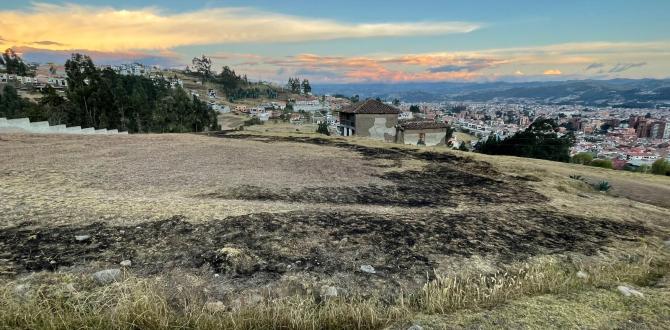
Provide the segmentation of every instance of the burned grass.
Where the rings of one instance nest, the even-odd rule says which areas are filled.
[[[338,147],[359,153],[366,159],[379,159],[397,161],[412,159],[427,161],[429,165],[420,170],[388,171],[378,176],[385,182],[390,182],[390,185],[371,185],[363,186],[353,185],[338,187],[310,187],[298,189],[265,187],[246,185],[227,187],[202,196],[226,199],[289,201],[310,203],[367,204],[390,206],[419,207],[437,206],[454,207],[465,201],[476,204],[503,203],[539,203],[547,201],[546,197],[529,188],[525,179],[513,178],[506,180],[488,164],[467,159],[444,153],[418,151],[409,149],[368,147],[330,139],[307,137],[270,137],[244,134],[246,135],[221,135],[226,138],[241,138],[270,143],[277,142],[289,142],[306,143]],[[336,179],[346,184],[349,179],[345,176]]]
[[[583,219],[550,212],[536,212],[532,210],[518,210],[514,212],[494,215],[484,213],[448,214],[433,212],[398,215],[359,213],[330,213],[316,212],[260,213],[195,224],[178,217],[137,226],[119,227],[96,223],[85,226],[67,226],[51,228],[33,227],[28,223],[0,231],[0,258],[9,261],[14,273],[61,269],[93,263],[116,264],[125,259],[132,260],[134,269],[145,275],[157,274],[176,269],[185,269],[197,273],[218,273],[239,282],[241,286],[271,283],[286,274],[307,273],[322,277],[349,272],[354,285],[366,287],[369,276],[357,269],[362,265],[372,265],[376,271],[375,277],[383,280],[387,286],[410,283],[429,274],[448,256],[484,256],[506,263],[540,255],[574,252],[592,255],[614,240],[635,240],[649,231],[641,225],[620,223],[599,219]],[[87,235],[91,238],[76,240],[78,235]]]

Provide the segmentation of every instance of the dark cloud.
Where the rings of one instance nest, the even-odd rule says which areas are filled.
[[[29,62],[44,63],[65,63],[66,60],[69,59],[72,53],[79,53],[89,55],[96,64],[107,65],[115,65],[132,62],[138,62],[147,65],[159,65],[163,67],[168,67],[179,66],[183,63],[178,58],[168,55],[133,52],[105,52],[86,50],[50,50],[28,47],[20,47],[15,49],[22,54],[23,59]]]
[[[58,42],[57,42],[45,40],[46,41],[36,41],[32,42],[32,44],[44,46],[64,46],[66,45]]]
[[[637,63],[618,63],[609,70],[609,73],[618,73],[626,71],[633,68],[645,66],[648,63],[644,62],[641,62]]]
[[[496,62],[491,60],[485,59],[469,59],[457,64],[451,64],[429,68],[428,71],[432,73],[447,72],[472,72],[480,70],[486,68],[491,67],[496,65]]]
[[[585,68],[585,71],[592,70],[592,69],[596,69],[604,67],[606,65],[603,63],[593,63],[589,65]]]
[[[340,74],[336,72],[326,70],[306,69],[301,69],[296,71],[296,75],[303,76],[313,77],[332,78],[336,78],[340,77]]]

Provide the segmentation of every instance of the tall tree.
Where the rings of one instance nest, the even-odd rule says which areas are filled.
[[[310,84],[309,81],[310,80],[304,79],[302,82],[302,89],[303,93],[307,95],[311,93],[312,89]]]
[[[207,57],[203,54],[200,58],[194,57],[192,61],[192,66],[193,64],[192,70],[199,74],[202,78],[203,83],[212,76],[212,72],[211,67],[212,63],[210,58]]]
[[[2,55],[2,60],[6,68],[7,73],[11,74],[15,74],[21,76],[27,76],[32,74],[29,70],[28,66],[24,63],[20,56],[16,54],[12,48],[8,48]]]

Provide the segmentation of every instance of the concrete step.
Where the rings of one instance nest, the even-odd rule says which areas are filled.
[[[59,125],[50,126],[50,129],[51,133],[65,133],[67,132],[67,128],[66,125],[61,125],[63,124]]]
[[[81,127],[79,126],[76,126],[72,127],[67,127],[65,133],[74,134],[80,134],[81,132]]]
[[[80,126],[68,127],[65,125],[55,125],[51,126],[47,121],[32,122],[27,118],[9,119],[2,117],[0,120],[0,128],[5,128],[15,132],[44,133],[51,134],[55,133],[64,134],[128,134],[128,132],[120,132],[116,129],[109,130],[104,128],[100,129],[90,128],[86,128],[82,129]]]

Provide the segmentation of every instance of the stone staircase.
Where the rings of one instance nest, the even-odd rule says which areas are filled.
[[[12,119],[0,118],[0,133],[7,132],[21,132],[41,134],[119,134],[128,134],[128,132],[120,132],[115,129],[111,130],[90,128],[81,128],[80,126],[68,127],[65,125],[49,125],[48,121],[36,122],[32,122],[27,118]]]

